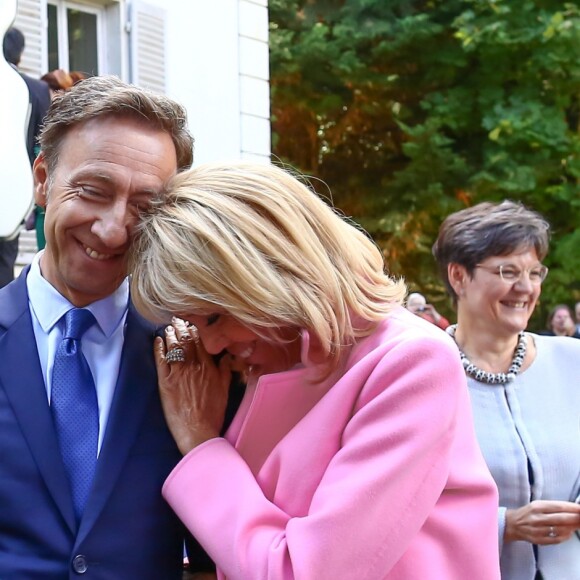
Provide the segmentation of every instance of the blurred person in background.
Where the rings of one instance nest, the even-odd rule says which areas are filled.
[[[408,295],[406,303],[407,309],[413,313],[444,330],[448,327],[450,323],[446,318],[439,314],[432,304],[427,303],[426,298],[420,293],[415,292]]]
[[[162,401],[168,423],[184,458],[164,483],[164,496],[216,563],[219,579],[409,580],[492,580],[500,577],[496,528],[497,491],[476,442],[462,367],[453,342],[445,334],[402,308],[405,285],[385,274],[382,254],[363,232],[340,217],[301,181],[279,167],[243,163],[206,164],[184,173],[169,185],[166,199],[145,218],[132,252],[132,295],[142,312],[156,321],[173,321],[155,347]],[[240,359],[249,367],[246,395],[225,436],[220,438],[231,359]],[[466,520],[478,533],[465,533]]]
[[[79,71],[74,71],[68,72],[62,69],[56,69],[44,74],[41,78],[41,80],[47,83],[50,88],[52,97],[60,91],[69,89],[82,80],[87,78],[86,74]]]
[[[499,204],[483,203],[450,215],[442,224],[433,251],[444,282],[457,308],[457,324],[447,329],[458,346],[467,378],[479,443],[499,490],[498,524],[502,580],[575,580],[580,578],[580,542],[575,533],[580,527],[580,506],[572,500],[578,497],[580,477],[580,387],[580,343],[567,337],[548,338],[524,331],[538,301],[548,269],[541,263],[548,251],[549,226],[541,216],[518,203],[507,201]]]
[[[566,304],[559,304],[551,309],[547,319],[547,330],[541,333],[548,336],[565,336],[577,338],[580,338],[580,334],[577,330],[574,321],[572,311]]]
[[[43,81],[33,78],[18,70],[25,46],[25,37],[19,29],[13,27],[6,32],[3,39],[3,53],[6,60],[20,75],[28,87],[29,102],[28,122],[26,136],[26,147],[31,167],[39,151],[38,139],[44,118],[50,105],[50,94],[48,85]],[[0,287],[4,286],[14,279],[14,266],[18,255],[19,241],[19,235],[9,240],[0,240]],[[2,139],[11,139],[9,135],[3,134]],[[29,191],[31,200],[34,192]]]
[[[68,90],[80,81],[86,79],[85,73],[74,72],[68,73],[60,68],[45,74],[40,79],[50,87],[50,98],[52,99],[62,91]],[[36,233],[37,245],[39,250],[43,249],[46,244],[46,240],[44,231],[45,213],[45,208],[39,205],[35,204],[30,223],[27,219],[27,229],[34,229]]]

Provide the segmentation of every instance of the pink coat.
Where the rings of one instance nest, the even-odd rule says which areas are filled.
[[[230,580],[385,580],[500,580],[497,535],[497,490],[476,443],[465,377],[455,344],[441,330],[399,307],[373,334],[351,349],[345,371],[319,384],[308,381],[313,369],[307,364],[283,373],[262,376],[256,385],[249,385],[246,396],[225,438],[214,438],[191,451],[172,472],[164,485],[164,497],[218,565],[218,577]],[[307,334],[303,343],[303,361],[308,347]]]

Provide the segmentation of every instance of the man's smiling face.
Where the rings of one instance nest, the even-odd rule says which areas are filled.
[[[175,174],[177,167],[175,147],[168,133],[150,127],[134,118],[105,117],[91,120],[71,129],[61,144],[55,169],[50,172],[42,153],[35,162],[35,199],[37,204],[46,208],[45,226],[46,246],[40,265],[43,277],[74,305],[80,307],[106,297],[116,290],[127,274],[127,253],[140,210],[148,205],[153,197],[161,191],[165,183]]]

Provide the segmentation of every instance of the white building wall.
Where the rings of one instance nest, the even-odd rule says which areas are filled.
[[[213,160],[249,158],[268,162],[270,157],[270,120],[268,30],[267,0],[155,0],[147,1],[165,9],[167,18],[166,33],[166,93],[187,107],[190,126],[195,137],[195,164]]]
[[[268,0],[137,0],[158,7],[165,15],[165,81],[166,93],[184,105],[188,113],[189,124],[196,140],[194,165],[209,161],[245,158],[267,163],[270,159],[270,106],[268,28]],[[78,0],[82,3],[96,4],[106,7],[106,25],[108,40],[105,68],[108,73],[117,74],[127,81],[131,81],[129,9],[133,0]],[[14,24],[25,33],[27,42],[21,69],[37,78],[47,71],[46,0],[18,0],[17,13]],[[30,260],[36,246],[31,232],[23,232],[20,246],[26,245],[18,260],[19,267]]]
[[[240,67],[240,101],[241,123],[241,152],[243,158],[269,161],[271,145],[269,75],[268,15],[267,8],[267,0],[239,0]]]
[[[131,5],[148,4],[159,9],[165,15],[165,79],[158,79],[165,84],[166,93],[184,105],[188,112],[190,126],[196,140],[195,164],[211,160],[248,158],[268,162],[270,158],[270,114],[268,24],[267,0],[122,0],[111,2],[104,0],[91,1],[107,7],[106,14],[109,39],[105,68],[109,73],[118,74],[126,80],[131,80],[129,15]],[[46,71],[46,36],[42,29],[46,27],[46,0],[19,0],[15,25],[24,30],[27,40],[27,47],[23,56],[22,70],[38,77]]]

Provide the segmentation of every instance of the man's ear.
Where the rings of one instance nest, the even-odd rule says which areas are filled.
[[[43,153],[41,151],[33,163],[34,187],[34,197],[36,205],[45,208],[47,203],[48,186],[49,182],[47,163]]]
[[[448,266],[448,279],[451,286],[455,292],[456,296],[461,296],[464,291],[464,286],[468,276],[466,269],[461,265],[457,263],[449,263]]]

